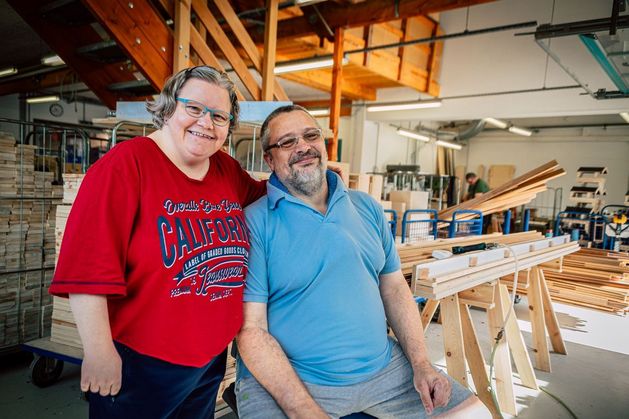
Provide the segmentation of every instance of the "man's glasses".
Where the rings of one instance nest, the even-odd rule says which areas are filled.
[[[274,148],[281,148],[286,150],[291,149],[296,146],[301,138],[307,143],[314,143],[322,139],[322,130],[317,128],[318,129],[310,129],[303,132],[302,135],[294,136],[290,136],[282,138],[274,144],[267,146],[264,151],[267,152]]]
[[[219,110],[209,108],[202,104],[196,101],[189,99],[177,97],[176,100],[184,104],[184,108],[187,114],[192,117],[196,118],[200,118],[204,116],[209,113],[212,121],[214,125],[220,126],[224,126],[228,125],[233,118],[233,115]]]

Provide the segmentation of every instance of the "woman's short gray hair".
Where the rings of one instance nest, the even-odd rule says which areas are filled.
[[[285,113],[289,113],[295,111],[300,111],[304,112],[311,117],[317,127],[321,128],[319,124],[315,118],[308,112],[308,110],[299,105],[293,104],[280,107],[276,109],[270,113],[262,124],[260,137],[262,150],[266,150],[269,145],[270,137],[270,132],[269,125],[271,121],[280,115]]]
[[[234,84],[229,78],[226,73],[209,66],[196,66],[180,71],[168,79],[159,95],[157,99],[153,101],[147,101],[146,108],[152,115],[153,123],[157,129],[161,129],[165,123],[174,113],[177,105],[176,99],[181,89],[188,80],[193,78],[205,81],[223,88],[229,93],[231,105],[230,112],[233,116],[229,126],[229,133],[231,133],[238,123],[239,111],[239,105]]]

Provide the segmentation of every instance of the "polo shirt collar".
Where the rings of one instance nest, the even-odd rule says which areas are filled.
[[[270,209],[275,209],[282,198],[294,202],[302,204],[302,201],[291,195],[287,188],[281,182],[273,172],[267,184],[267,192],[268,204]],[[329,192],[328,197],[328,209],[340,198],[347,193],[347,186],[341,181],[339,176],[334,172],[328,169],[326,172],[326,180],[328,184],[328,188]]]

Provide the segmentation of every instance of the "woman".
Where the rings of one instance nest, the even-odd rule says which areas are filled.
[[[239,109],[234,86],[227,76],[210,67],[200,66],[181,71],[168,80],[157,100],[146,105],[158,129],[154,133],[119,144],[88,170],[68,221],[54,278],[50,290],[51,294],[69,297],[84,349],[81,389],[90,392],[90,418],[202,418],[213,417],[216,395],[225,370],[226,348],[242,324],[242,290],[249,245],[242,209],[265,193],[265,183],[252,180],[238,163],[220,149],[237,122]]]

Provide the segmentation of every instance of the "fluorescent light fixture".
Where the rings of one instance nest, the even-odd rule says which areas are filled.
[[[629,113],[627,112],[620,112],[619,114],[628,124],[629,122]]]
[[[47,96],[31,97],[26,99],[26,102],[29,104],[43,103],[52,102],[56,102],[60,100],[60,97],[57,95],[49,95]]]
[[[428,137],[415,132],[406,130],[401,128],[398,128],[396,132],[400,135],[403,136],[414,139],[420,140],[426,142],[430,141],[430,138]]]
[[[512,126],[508,128],[508,131],[512,133],[524,136],[531,136],[533,132],[529,130],[523,128],[515,127],[517,126]]]
[[[439,140],[435,141],[436,145],[452,149],[459,150],[463,149],[461,145],[445,141]]]
[[[322,58],[310,58],[301,60],[297,60],[284,63],[281,63],[274,68],[274,74],[282,74],[292,72],[302,71],[309,70],[332,67],[333,65],[333,58],[327,57]],[[348,57],[344,57],[342,61],[342,65],[346,65],[349,61]]]
[[[383,105],[377,105],[367,106],[367,112],[382,112],[386,111],[409,110],[427,108],[436,108],[441,106],[441,101],[436,101],[421,101],[401,103],[394,103]]]
[[[8,67],[10,68],[5,68],[0,70],[0,77],[3,77],[12,75],[17,74],[18,71],[17,68],[13,67]]]
[[[299,6],[305,6],[318,3],[325,1],[326,0],[294,0],[294,5]]]
[[[495,127],[502,129],[506,129],[509,125],[505,122],[494,118],[488,117],[483,119],[485,122]]]
[[[52,55],[41,58],[41,63],[44,65],[54,66],[58,66],[66,63],[57,55]]]
[[[308,110],[311,116],[318,117],[329,116],[330,112],[330,110],[328,109],[311,109],[313,110]]]

